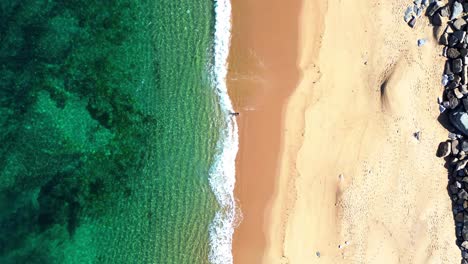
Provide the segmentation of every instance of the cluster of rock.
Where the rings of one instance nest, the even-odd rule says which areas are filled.
[[[456,228],[457,243],[462,251],[462,264],[468,264],[468,147],[468,35],[468,17],[465,12],[468,12],[468,0],[458,0],[445,4],[441,1],[436,1],[429,4],[426,14],[430,19],[432,24],[437,27],[444,26],[444,30],[439,40],[440,44],[444,45],[443,54],[447,59],[442,79],[442,83],[445,88],[442,96],[438,100],[440,112],[448,115],[448,119],[453,128],[453,132],[449,132],[449,138],[447,141],[440,143],[437,153],[437,157],[446,157],[447,159],[450,177],[449,178],[449,193],[453,202],[453,210]]]
[[[410,6],[406,9],[404,17],[405,22],[407,22],[410,27],[414,27],[417,21],[422,15],[425,8],[429,5],[430,1],[428,0],[415,0],[413,5]]]

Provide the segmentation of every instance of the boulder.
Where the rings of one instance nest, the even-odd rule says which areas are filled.
[[[439,145],[436,155],[438,156],[436,157],[447,157],[451,152],[451,143],[449,142],[441,142]]]
[[[468,140],[463,140],[461,143],[460,148],[462,151],[467,152],[468,150]]]
[[[459,101],[454,95],[454,97],[449,99],[449,107],[450,109],[454,109],[458,107],[459,103]]]
[[[442,106],[444,105],[439,105],[439,111],[441,114],[445,112],[446,111],[446,107]]]
[[[467,85],[468,83],[468,66],[466,65],[464,65],[462,69],[461,76],[461,82],[465,85]]]
[[[461,160],[463,161],[459,161],[456,166],[455,169],[455,171],[462,171],[463,173],[462,175],[464,175],[464,173],[463,171],[466,166],[468,162],[468,160]],[[467,192],[467,198],[465,199],[468,199],[468,194]]]
[[[448,5],[447,5],[443,7],[439,7],[440,11],[441,12],[439,12],[442,17],[447,17],[447,19],[450,15],[450,9]],[[428,14],[430,14],[429,11],[428,12]],[[430,8],[429,10],[432,11]]]
[[[448,45],[448,41],[449,35],[448,33],[443,33],[445,34],[442,34],[439,40],[439,43],[442,45],[446,46]]]
[[[463,6],[464,12],[468,12],[468,3],[464,3]]]
[[[451,143],[451,153],[454,155],[458,155],[459,151],[459,142],[456,138],[455,140],[452,140]]]
[[[464,95],[463,94],[459,89],[460,88],[456,88],[455,90],[454,88],[454,94],[457,99],[461,99]]]
[[[464,57],[468,55],[468,49],[464,48],[460,48],[462,49],[459,49],[460,55]]]
[[[464,201],[463,206],[463,207],[466,211],[468,208],[468,201]]]
[[[459,58],[452,61],[452,71],[455,73],[460,73],[462,72],[463,62],[461,58]]]
[[[463,10],[463,6],[460,2],[456,1],[454,1],[452,7],[452,13],[450,17],[451,21],[452,20],[458,17],[462,14]]]
[[[448,41],[448,46],[453,47],[457,44],[459,43],[460,39],[459,39],[455,36],[453,35],[455,34],[451,34],[450,36],[449,34]]]
[[[412,17],[413,11],[413,6],[412,8],[411,6],[407,8],[404,15],[404,20],[407,24],[410,21],[413,16]]]
[[[449,90],[453,90],[459,85],[454,81],[451,82],[445,87]],[[448,96],[449,100],[450,99],[453,97],[455,97],[454,93],[452,92],[450,92]]]
[[[460,30],[453,32],[453,36],[458,39],[458,43],[464,43],[465,41],[466,33],[467,32]]]
[[[416,23],[417,19],[418,18],[414,17],[408,22],[408,25],[412,28],[414,28]]]
[[[468,136],[468,115],[466,112],[458,110],[450,112],[449,115],[449,120],[452,125],[463,134],[466,136]]]
[[[461,223],[462,223],[464,219],[464,215],[463,213],[459,213],[455,215],[455,221]]]
[[[459,189],[459,187],[458,189],[455,185],[451,185],[450,184],[449,189],[452,195],[453,194],[457,194]]]
[[[462,248],[466,250],[468,249],[468,241],[464,241],[461,245]]]
[[[453,59],[459,58],[458,57],[462,54],[455,48],[449,48],[447,51],[447,57]]]
[[[462,201],[468,200],[468,191],[467,193],[464,189],[460,189],[460,190],[457,195],[458,195],[458,198],[464,200]]]
[[[451,64],[448,60],[447,60],[445,64],[444,70],[444,74],[447,75],[447,79],[450,80],[450,75],[453,75]]]
[[[457,30],[462,30],[463,28],[467,23],[463,18],[460,18],[456,19],[453,23],[453,27]]]
[[[436,14],[432,16],[432,21],[431,21],[434,26],[442,26],[443,22],[441,14],[439,12],[437,13]]]

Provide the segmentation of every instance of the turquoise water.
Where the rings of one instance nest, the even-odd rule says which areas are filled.
[[[230,245],[234,206],[232,191],[234,183],[234,159],[237,152],[237,127],[226,114],[231,107],[224,82],[229,35],[229,3],[222,1],[217,4],[211,0],[113,0],[101,1],[5,0],[0,3],[0,69],[0,144],[0,263],[232,263]]]

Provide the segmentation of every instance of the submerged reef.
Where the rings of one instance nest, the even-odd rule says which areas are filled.
[[[112,208],[114,199],[130,197],[133,191],[127,184],[128,179],[139,177],[149,153],[147,149],[158,130],[156,119],[145,111],[144,87],[157,85],[157,62],[152,54],[152,48],[141,48],[150,38],[144,31],[145,19],[151,19],[151,13],[144,13],[145,4],[140,1],[123,0],[99,1],[70,0],[66,1],[31,0],[5,0],[0,3],[0,126],[0,263],[61,263],[60,256],[51,253],[55,247],[73,238],[75,231],[85,219],[98,218]],[[147,74],[153,76],[153,80],[142,81]]]

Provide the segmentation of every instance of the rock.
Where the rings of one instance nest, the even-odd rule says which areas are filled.
[[[415,10],[416,16],[419,17],[422,15],[423,9],[424,8],[418,7],[420,8],[416,7]]]
[[[453,27],[457,30],[461,30],[467,23],[463,18],[460,18],[456,19],[453,23]]]
[[[464,3],[463,6],[464,12],[468,12],[468,3]]]
[[[465,249],[465,250],[468,249],[468,241],[464,241],[461,245],[461,247]]]
[[[462,69],[461,76],[461,82],[465,85],[467,85],[468,83],[468,66],[466,65],[464,65]]]
[[[448,5],[447,6],[440,8],[442,7],[439,7],[440,11],[441,12],[439,12],[442,17],[447,17],[447,19],[450,15],[450,9]]]
[[[464,209],[468,209],[468,201],[464,201],[463,206]]]
[[[418,47],[420,47],[424,45],[425,45],[425,44],[427,40],[425,39],[419,39],[417,42]]]
[[[446,46],[448,45],[448,41],[449,35],[448,33],[443,33],[445,34],[442,34],[439,40],[439,43],[442,45]]]
[[[451,153],[454,155],[458,155],[459,151],[459,141],[455,139],[456,140],[452,140],[451,143]]]
[[[455,59],[459,57],[461,53],[455,48],[449,48],[447,51],[447,56],[448,58]]]
[[[454,111],[449,114],[449,120],[451,124],[463,134],[466,136],[468,136],[468,114],[465,112],[461,111],[457,110],[459,111]]]
[[[460,48],[462,49],[459,49],[460,55],[464,57],[468,55],[468,49],[464,48]]]
[[[462,252],[462,258],[467,259],[468,259],[468,252],[464,250]],[[463,238],[465,236],[463,233]],[[466,239],[464,240],[468,240],[468,239]]]
[[[452,70],[454,73],[458,73],[462,72],[463,63],[462,59],[459,58],[452,61]]]
[[[422,0],[414,0],[413,3],[418,6],[420,6],[422,4]]]
[[[442,76],[441,84],[444,86],[446,86],[448,84],[449,80],[448,76],[445,74]],[[447,67],[447,64],[446,65]]]
[[[444,108],[449,108],[450,107],[450,103],[448,101],[444,101],[442,104],[442,106],[446,107]]]
[[[457,39],[458,39],[458,43],[463,43],[465,42],[466,32],[461,30],[460,30],[453,32],[453,36]]]
[[[462,98],[462,103],[465,111],[468,112],[468,98],[464,98],[463,100]]]
[[[461,160],[463,161],[459,161],[456,166],[455,169],[455,171],[459,171],[463,170],[466,166],[468,162],[468,160]],[[465,199],[468,199],[468,194],[467,192],[467,198]]]
[[[468,200],[468,193],[463,189],[462,189],[458,192],[457,196],[458,194],[459,199],[461,199],[465,201],[466,200]]]
[[[458,138],[456,137],[458,136],[454,133],[450,132],[448,134],[448,138],[453,140],[454,139]]]
[[[414,28],[416,23],[417,19],[418,18],[414,17],[408,22],[408,25],[412,28]]]
[[[414,133],[413,132],[413,137],[414,135],[415,139],[419,141],[420,139],[421,133],[422,132],[418,131]]]
[[[450,185],[449,188],[451,193],[454,194],[458,193],[459,188],[458,188],[454,185]]]
[[[456,1],[455,1],[452,6],[452,13],[450,17],[451,21],[452,20],[458,17],[462,14],[463,10],[463,6],[460,2]]]
[[[451,152],[451,143],[449,142],[441,142],[439,145],[436,155],[438,156],[436,157],[447,157]]]
[[[453,81],[449,83],[446,88],[449,90],[453,90],[458,86],[456,82]],[[454,96],[451,92],[452,97],[448,97],[450,98],[454,97]]]
[[[451,109],[455,109],[459,104],[459,100],[455,97],[454,97],[450,99],[449,102],[449,108]]]
[[[442,26],[443,22],[442,17],[440,13],[436,13],[433,17],[432,15],[432,19],[431,21],[434,26]]]
[[[461,80],[461,77],[458,75],[454,75],[453,82],[455,82],[457,85],[458,86]]]
[[[448,46],[453,47],[457,44],[458,44],[460,40],[455,36],[453,35],[455,34],[451,34],[450,36],[449,34],[448,41]]]
[[[442,106],[444,105],[439,105],[439,109],[440,113],[444,113],[446,111],[446,107]]]
[[[411,20],[413,12],[413,7],[408,7],[405,12],[404,17],[404,21],[407,23]]]
[[[460,88],[456,88],[455,90],[454,88],[454,93],[457,99],[459,99],[463,98],[464,95],[463,94],[459,89]]]
[[[465,152],[467,152],[468,150],[468,140],[463,140],[461,143],[460,149]]]
[[[444,73],[446,76],[447,74],[447,79],[450,80],[450,75],[454,74],[453,73],[452,70],[451,63],[447,60],[445,64]]]
[[[461,222],[459,223],[463,222],[464,218],[464,214],[463,213],[459,213],[455,215],[455,221],[457,222]]]

